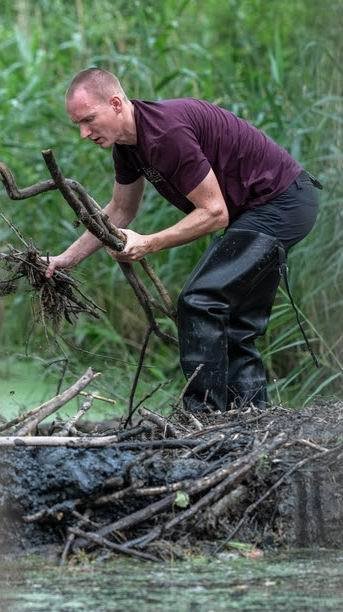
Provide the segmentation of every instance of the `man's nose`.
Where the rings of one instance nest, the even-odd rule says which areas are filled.
[[[89,126],[85,125],[80,125],[80,134],[81,138],[87,138],[91,134],[91,130]]]

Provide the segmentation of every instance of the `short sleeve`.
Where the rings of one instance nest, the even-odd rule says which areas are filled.
[[[129,150],[125,145],[114,145],[112,153],[113,157],[115,173],[115,179],[117,183],[122,184],[129,184],[135,182],[142,174],[135,165]]]
[[[175,186],[177,190],[186,196],[201,183],[207,175],[211,168],[209,161],[204,154],[192,129],[187,126],[180,126],[180,128],[172,128],[155,143],[152,158],[153,165],[158,168],[166,179]]]

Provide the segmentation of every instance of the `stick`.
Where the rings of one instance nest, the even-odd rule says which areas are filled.
[[[124,428],[125,430],[128,424],[132,425],[133,405],[134,398],[139,378],[148,344],[153,329],[150,324],[145,333],[142,347],[140,353],[139,361],[137,367],[134,378],[130,394],[128,406],[128,415],[126,420],[124,424]]]
[[[69,532],[61,558],[60,563],[60,565],[64,565],[66,563],[70,548],[71,548],[72,543],[75,538],[75,534]],[[91,513],[89,509],[87,509],[84,514],[84,516],[80,515],[79,516],[79,521],[77,527],[80,527],[87,522]]]
[[[158,277],[150,264],[144,257],[140,262],[142,267],[153,283],[162,299],[166,308],[172,315],[174,319],[176,319],[176,315],[172,301],[166,288]]]
[[[175,412],[179,410],[182,404],[183,398],[186,392],[190,385],[199,373],[202,368],[204,364],[200,363],[196,368],[190,377],[187,381],[175,405]]]
[[[98,373],[94,373],[90,367],[82,377],[67,390],[46,402],[39,407],[31,418],[29,417],[27,422],[19,429],[16,435],[19,438],[28,434],[45,418],[50,415],[74,397],[92,381],[95,377],[99,375]]]
[[[71,429],[75,428],[75,425],[84,415],[91,407],[93,403],[93,397],[89,397],[89,398],[85,400],[78,411],[64,426],[61,430],[58,435],[62,437],[64,436],[68,436],[71,430]]]
[[[51,149],[42,151],[42,155],[48,169],[57,187],[67,202],[80,220],[92,234],[96,236],[103,244],[117,251],[122,251],[124,247],[124,243],[106,230],[104,227],[99,225],[93,217],[89,213],[68,183],[64,177],[55,159]]]
[[[80,394],[81,395],[88,397],[92,397],[94,399],[112,404],[113,405],[117,404],[117,400],[110,398],[105,397],[100,395],[96,393],[92,393],[81,391]]]
[[[101,546],[107,547],[115,552],[125,554],[147,560],[154,561],[158,561],[158,559],[152,555],[139,551],[116,544],[102,537],[95,533],[91,532],[86,532],[76,527],[72,528],[69,528],[69,532],[73,534],[88,540]]]
[[[224,440],[225,438],[225,434],[221,433],[219,433],[211,438],[200,443],[195,447],[189,451],[186,451],[182,456],[182,458],[187,459],[193,455],[194,455],[213,446],[215,444]]]
[[[82,448],[94,448],[111,446],[115,446],[119,449],[126,450],[131,450],[161,448],[175,448],[192,447],[198,445],[198,440],[185,439],[176,440],[172,439],[154,440],[143,442],[118,442],[118,435],[106,436],[89,436],[85,437],[79,436],[74,437],[46,436],[29,436],[25,435],[21,436],[15,434],[11,436],[4,436],[0,437],[0,447],[6,447],[13,448],[22,446],[53,447]],[[26,426],[29,432],[31,427]]]
[[[164,436],[171,436],[178,439],[181,433],[169,420],[157,414],[152,411],[142,408],[139,409],[139,414],[144,417],[144,419],[149,421],[154,424],[162,431]]]

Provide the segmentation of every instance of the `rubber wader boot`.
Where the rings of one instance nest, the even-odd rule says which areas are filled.
[[[250,230],[229,229],[222,237],[215,239],[203,256],[187,282],[180,296],[178,306],[178,323],[181,365],[189,384],[184,395],[184,409],[194,412],[209,408],[224,411],[233,406],[238,407],[251,404],[261,407],[267,405],[266,375],[259,353],[254,344],[255,339],[265,333],[280,277],[279,253],[283,250],[278,240],[274,237]]]

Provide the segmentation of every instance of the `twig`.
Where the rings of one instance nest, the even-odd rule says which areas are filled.
[[[19,238],[26,248],[29,248],[29,246],[27,242],[25,240],[21,233],[18,229],[11,221],[6,218],[4,214],[0,210],[0,215],[2,218],[6,223]]]
[[[71,512],[79,505],[81,505],[84,500],[81,498],[76,498],[78,499],[67,500],[56,504],[49,508],[45,507],[38,511],[32,514],[22,516],[24,522],[28,523],[32,523],[40,521],[48,517],[54,516],[60,513]]]
[[[194,425],[198,432],[200,432],[204,430],[204,427],[200,421],[191,413],[190,413],[187,415],[190,423]]]
[[[92,393],[88,392],[81,391],[80,394],[81,395],[88,397],[92,397],[93,399],[109,403],[113,405],[117,404],[117,400],[110,398],[105,397],[93,392]]]
[[[92,381],[95,377],[99,375],[98,373],[94,373],[90,367],[82,377],[67,390],[46,402],[36,409],[32,417],[29,416],[27,421],[16,433],[16,437],[19,438],[27,435],[45,418],[57,410],[67,402],[73,398]]]
[[[60,563],[60,565],[64,565],[66,563],[70,548],[75,538],[75,534],[73,533],[69,533],[67,538],[61,558]],[[91,513],[89,509],[87,509],[84,514],[84,516],[80,515],[79,516],[79,521],[77,526],[78,528],[80,527],[87,522]],[[75,512],[74,510],[73,515]]]
[[[133,413],[136,412],[139,407],[145,402],[149,399],[162,387],[167,383],[163,382],[160,382],[162,383],[159,383],[148,393],[137,403],[133,410]]]
[[[310,440],[304,439],[297,439],[287,444],[287,446],[292,446],[296,444],[300,444],[323,452],[327,452],[328,450],[327,448],[312,442]]]
[[[144,419],[149,421],[154,424],[162,431],[164,436],[171,436],[178,439],[181,433],[169,420],[162,416],[157,414],[152,411],[143,408],[139,408],[139,413]]]
[[[140,353],[139,360],[135,374],[130,394],[128,406],[128,415],[126,420],[124,424],[124,430],[128,424],[132,425],[132,417],[134,412],[133,405],[134,398],[139,378],[143,364],[145,355],[150,337],[153,330],[152,326],[150,324],[146,331]]]
[[[78,411],[64,426],[58,434],[59,437],[68,436],[70,432],[75,426],[76,424],[84,415],[91,407],[93,403],[93,397],[88,397],[83,403]]]
[[[144,258],[140,262],[142,267],[151,280],[155,286],[158,292],[161,297],[166,308],[172,316],[173,319],[175,319],[176,315],[172,301],[166,288],[156,274],[149,262]]]
[[[219,433],[211,438],[200,443],[195,447],[189,451],[187,451],[181,456],[185,459],[189,458],[191,456],[208,449],[212,447],[215,443],[222,442],[225,438],[225,434],[221,433]]]
[[[69,532],[91,542],[110,549],[115,552],[132,556],[151,561],[158,561],[158,559],[152,555],[147,553],[143,553],[128,547],[116,544],[102,537],[95,533],[91,532],[86,532],[76,527],[72,527],[74,528],[69,528]]]
[[[205,364],[201,363],[196,368],[192,374],[187,381],[175,405],[174,411],[178,411],[182,405],[182,402],[185,394],[187,390],[193,381],[198,375],[204,365]]]

